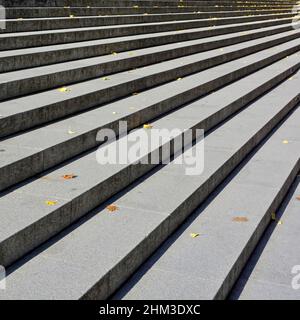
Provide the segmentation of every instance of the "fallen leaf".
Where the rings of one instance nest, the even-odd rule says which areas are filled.
[[[70,134],[71,135],[77,133],[71,129],[68,129],[68,134]]]
[[[67,92],[72,91],[68,88],[66,87],[62,87],[57,90],[60,92]]]
[[[118,55],[118,53],[116,52],[112,52],[113,57],[114,56]]]
[[[177,80],[178,81],[182,80],[182,78],[180,77],[178,77]]]
[[[277,224],[280,225],[284,224],[283,223],[282,220],[279,220]]]
[[[74,18],[74,15],[69,15],[70,18]]]
[[[272,213],[271,216],[272,220],[276,221],[276,213]]]
[[[116,205],[112,204],[106,207],[106,209],[110,212],[114,212],[118,210],[119,209]]]
[[[288,144],[290,142],[287,140],[283,140],[282,143],[284,144]]]
[[[48,200],[44,202],[49,206],[53,206],[57,204],[59,202],[55,200],[55,201]]]
[[[248,220],[248,218],[243,216],[237,216],[239,217],[234,217],[232,220],[236,222],[247,222]]]
[[[300,201],[300,196],[297,196],[296,199]]]
[[[111,80],[107,77],[102,77],[101,80],[108,81],[106,80]]]
[[[77,178],[77,176],[73,174],[65,174],[67,175],[63,175],[62,178],[66,180],[69,180]]]
[[[143,128],[146,129],[151,129],[154,127],[152,125],[148,124],[144,124]]]
[[[195,238],[199,236],[201,234],[197,233],[190,233],[190,236],[193,238]]]
[[[135,92],[131,95],[135,96],[139,94],[138,92]]]

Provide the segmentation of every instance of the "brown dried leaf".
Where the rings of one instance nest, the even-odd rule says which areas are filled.
[[[242,216],[236,216],[238,217],[234,217],[232,220],[236,222],[247,222],[250,220],[246,217]]]
[[[110,212],[111,212],[111,213],[116,211],[120,209],[115,205],[113,204],[110,205],[105,208]]]

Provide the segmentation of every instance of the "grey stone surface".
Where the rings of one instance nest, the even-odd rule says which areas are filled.
[[[227,176],[227,171],[220,169],[224,162],[233,157],[236,151],[231,150],[225,155],[224,150],[220,149],[219,156],[211,156],[217,162],[210,161],[206,164],[204,176],[207,180],[214,176],[214,180],[207,186],[208,190],[203,193],[205,184],[196,176],[189,179],[179,175],[177,167],[171,164],[141,182],[133,189],[111,200],[120,209],[109,215],[107,208],[100,208],[101,212],[96,212],[87,222],[81,223],[65,237],[59,238],[57,242],[28,261],[9,276],[12,282],[11,291],[7,291],[3,297],[4,299],[16,297],[22,292],[22,286],[29,286],[27,279],[31,278],[30,273],[47,257],[55,250],[56,260],[60,256],[62,260],[73,264],[77,268],[85,260],[78,255],[88,255],[89,259],[87,263],[91,264],[91,257],[101,262],[98,270],[93,263],[93,271],[90,275],[90,282],[83,280],[82,286],[78,292],[77,298],[105,298],[115,290],[162,242],[165,238],[177,228],[180,224],[205,198],[205,192],[209,193]],[[246,230],[251,231],[257,226],[264,207],[267,211],[267,205],[258,207],[257,196],[254,202],[257,210],[252,213],[250,223],[244,225],[243,236],[245,241],[249,240]],[[106,235],[92,231],[95,227],[94,223],[103,224],[101,217],[121,219],[127,228],[121,228],[117,225],[105,228]],[[31,283],[36,289],[31,291],[38,296],[39,288],[49,287],[51,282],[44,273],[34,272],[36,280]],[[150,215],[158,218],[154,225],[138,223],[134,216],[145,209]],[[231,123],[236,122],[234,118],[222,126],[217,130],[226,132],[228,140],[237,134]],[[130,218],[133,219],[132,226],[135,231],[130,233],[130,238],[120,233],[121,231],[127,234],[130,222],[122,219],[123,208],[127,208],[124,212],[130,212]],[[233,215],[230,205],[230,216],[227,222],[229,233],[234,236],[234,228],[240,228],[240,224],[233,223],[231,219]],[[269,189],[269,202],[273,200],[274,191],[276,194],[281,187],[264,189],[265,201]],[[224,224],[213,223],[214,234],[221,235],[217,230],[223,229]],[[250,189],[250,194],[256,191],[260,195],[264,194],[259,190],[259,185],[252,187],[244,187]],[[212,133],[207,138],[206,144],[210,147],[210,141],[220,138]],[[159,198],[149,198],[149,190],[156,190]],[[114,248],[115,255],[103,255],[103,249],[110,250]],[[242,158],[229,164],[227,170],[232,170]],[[254,197],[241,198],[241,205],[245,205],[245,200],[254,201]],[[72,282],[74,278],[72,271],[64,280]],[[82,246],[86,249],[87,243],[98,243],[87,250],[81,250]],[[277,88],[279,97],[286,83]],[[147,228],[146,232],[139,238],[137,233]],[[99,240],[90,240],[88,235],[94,237],[99,236]],[[61,298],[62,291],[57,290],[57,298]],[[99,260],[97,252],[106,257]],[[107,287],[106,291],[99,291],[98,284],[103,289]],[[64,291],[63,299],[68,297],[68,292]],[[247,116],[247,109],[243,113],[246,122]],[[235,188],[241,189],[241,185],[235,183]],[[232,262],[229,258],[235,256],[236,251],[227,257]],[[236,192],[228,192],[229,196],[233,196]],[[291,170],[294,165],[290,161],[289,166]],[[28,272],[27,276],[22,276],[23,272]],[[231,131],[226,130],[226,127],[232,127]],[[178,183],[179,176],[181,181],[179,189]],[[118,245],[113,244],[112,240],[117,241]],[[51,298],[53,289],[49,288]],[[108,280],[107,274],[110,269],[110,276]],[[87,286],[92,289],[85,292]],[[221,211],[212,210],[216,214]],[[239,249],[243,242],[239,241]],[[211,154],[208,148],[206,154]],[[116,256],[121,260],[115,261]],[[249,139],[253,133],[249,132]],[[199,293],[200,298],[205,296]],[[169,204],[174,204],[173,209]],[[194,239],[198,241],[202,237]],[[74,241],[80,243],[80,247]],[[32,294],[29,298],[35,298]],[[201,276],[198,281],[205,277]],[[209,288],[212,284],[204,287]],[[299,114],[295,112],[294,117]],[[232,233],[229,228],[233,228]],[[225,238],[221,238],[223,243]],[[109,241],[109,246],[105,241]],[[219,275],[221,280],[223,275]],[[75,298],[72,293],[71,298]],[[212,213],[207,216],[211,217]]]
[[[6,72],[17,70],[24,68],[34,67],[78,59],[87,58],[100,55],[109,54],[112,52],[119,52],[131,50],[135,50],[151,46],[157,46],[165,44],[190,40],[195,40],[204,36],[203,29],[190,29],[180,33],[166,32],[156,34],[138,35],[108,39],[104,39],[66,44],[33,48],[13,50],[7,50],[0,53],[0,57],[1,69]],[[222,46],[236,42],[242,41],[274,34],[292,29],[292,24],[283,24],[283,25],[264,28],[260,30],[255,29],[255,25],[253,26],[254,30],[250,30],[245,35],[245,31],[239,32],[235,34],[230,34],[230,28],[221,28],[217,30],[220,35],[216,34],[215,37],[203,38],[201,42],[203,44],[202,51]],[[136,52],[129,52],[129,55],[135,56]],[[194,45],[195,50],[200,47]],[[227,31],[230,35],[225,35]],[[186,53],[193,51],[189,50]]]
[[[300,193],[299,180],[298,176],[285,201],[277,212],[277,221],[272,222],[250,259],[247,266],[241,275],[231,294],[232,299],[283,299],[300,299],[300,294],[299,289],[293,288],[292,283],[294,277],[296,277],[297,273],[293,274],[292,271],[293,267],[299,265],[300,253],[298,244],[299,240],[299,215],[300,203],[297,197]]]
[[[38,168],[29,173],[22,175],[19,180],[6,174],[5,171],[15,165],[11,162],[2,165],[2,184],[2,188],[7,187],[24,179],[38,173],[43,169],[47,169],[79,153],[96,146],[95,135],[90,130],[86,133],[70,139],[66,140],[67,133],[69,128],[76,127],[77,120],[71,119],[62,122],[66,132],[62,135],[60,130],[54,128],[59,128],[60,124],[50,125],[51,135],[48,134],[48,128],[35,130],[24,135],[2,140],[1,144],[5,150],[6,145],[13,145],[32,146],[32,141],[38,137],[39,141],[37,145],[43,144],[44,148],[37,157],[43,155],[43,167]],[[172,101],[174,89],[182,93],[181,100],[177,99],[171,103],[165,103],[164,112],[171,109],[202,95],[207,92],[224,85],[225,81],[230,82],[257,69],[256,63],[258,54],[259,59],[265,59],[261,66],[267,65],[270,60],[276,59],[269,55],[269,48],[262,53],[258,53],[206,70],[201,73],[190,76],[185,78],[181,81],[174,81],[162,88],[161,92],[166,92],[156,95],[160,98],[163,95],[171,93],[171,97],[166,96]],[[58,108],[58,99],[63,103],[67,102],[63,98],[66,93],[68,103],[65,107],[66,113],[71,111],[67,108],[74,102],[75,96],[78,99],[77,104],[81,103],[85,98],[83,90],[86,90],[85,94],[92,90],[93,86],[99,90],[99,83],[104,88],[112,87],[118,84],[122,84],[124,80],[134,79],[137,80],[139,76],[145,79],[152,72],[153,66],[149,66],[135,71],[131,73],[124,73],[110,76],[110,80],[104,81],[99,79],[90,81],[86,83],[70,86],[71,92],[63,93],[56,91],[58,90],[18,99],[17,105],[23,108],[25,107],[19,103],[26,101],[30,109],[35,108],[39,113],[41,108],[46,108],[43,101],[43,97],[48,100],[52,100],[47,107],[51,107],[48,114],[50,118],[56,115],[50,112],[55,102]],[[152,115],[144,114],[144,118],[137,122],[134,117],[133,127],[140,125],[163,113],[160,109]],[[86,116],[88,123],[93,124],[94,120],[88,120],[91,112],[95,114],[99,111],[92,111],[86,115],[80,116],[83,120]],[[1,108],[11,107],[10,101],[2,103]],[[23,167],[21,160],[15,162],[16,168]],[[286,51],[276,53],[277,59],[284,55]],[[62,144],[63,141],[73,144],[72,148],[68,147],[68,144]],[[299,40],[293,40],[290,45],[292,46],[291,51],[294,52],[293,42]],[[83,125],[80,130],[87,128],[82,119]],[[95,130],[101,127],[93,125],[92,129]],[[169,63],[172,65],[167,68],[174,67],[175,62]],[[145,99],[149,99],[147,92],[145,92]],[[206,130],[212,126],[203,126]],[[296,64],[298,63],[297,56],[295,56]],[[189,64],[188,58],[185,62],[185,64]],[[252,65],[245,66],[245,62]],[[99,109],[101,117],[102,108]],[[192,96],[186,95],[187,91]],[[194,94],[190,93],[193,88]],[[40,122],[40,117],[36,120]],[[39,109],[36,104],[41,106]],[[110,112],[119,112],[114,110]],[[167,87],[171,88],[170,92]],[[91,102],[95,101],[90,98]],[[110,104],[106,107],[110,108]],[[52,145],[48,143],[52,141]],[[63,112],[60,108],[60,113]]]
[[[142,66],[160,62],[160,69],[165,72],[160,74],[161,81],[157,81],[152,74],[152,79],[148,79],[149,86],[159,84],[170,80],[174,77],[200,71],[204,68],[199,64],[194,62],[210,58],[215,64],[206,60],[206,65],[211,67],[215,65],[220,61],[225,62],[230,60],[230,56],[238,58],[255,52],[275,45],[279,45],[284,42],[298,38],[300,33],[293,29],[282,34],[252,40],[224,48],[222,57],[220,57],[220,50],[211,51],[208,45],[207,49],[202,40],[191,41],[190,46],[186,44],[172,44],[150,48],[136,50],[133,57],[128,57],[128,52],[120,53],[116,56],[108,55],[93,58],[76,60],[69,62],[25,70],[11,72],[0,75],[0,99],[3,100],[65,85],[69,86],[74,83],[95,78],[99,79],[100,77]],[[153,67],[149,66],[143,70],[149,70],[148,77],[154,71]],[[82,83],[81,86],[93,86],[93,80],[89,83]],[[167,71],[170,66],[174,70],[173,74]],[[196,53],[204,50],[210,50],[203,53]],[[183,55],[187,55],[183,58],[174,59]],[[168,59],[173,60],[166,62],[161,62]],[[179,69],[173,66],[179,66],[182,65]],[[119,81],[123,76],[119,75]],[[119,98],[119,95],[114,98]],[[69,95],[73,96],[71,92]]]
[[[88,7],[82,0],[74,0],[71,7],[63,0],[40,2],[33,0],[26,1],[26,7],[16,7],[19,1],[6,0],[8,18],[5,30],[0,30],[0,177],[0,192],[0,264],[8,267],[7,290],[1,293],[0,299],[106,299],[134,274],[133,290],[119,292],[119,297],[156,298],[200,299],[224,298],[232,287],[270,219],[270,213],[279,206],[299,168],[299,110],[299,30],[293,30],[291,8],[295,1],[247,2],[244,7],[234,0],[184,2],[172,1],[90,0]],[[149,136],[152,131],[141,127],[148,122],[155,128],[174,129],[201,128],[206,131],[204,159],[204,170],[201,175],[187,176],[186,167],[171,163],[165,166],[124,164],[100,166],[96,161],[96,132],[105,126],[117,130],[118,120],[127,120],[130,129],[135,128]],[[135,272],[158,248],[158,255],[171,250],[171,259],[164,254],[147,262],[147,271],[141,276],[148,291],[138,284],[141,271]],[[261,269],[259,282],[270,283],[268,275],[273,263],[266,262],[266,271]],[[201,234],[193,239],[183,231],[172,245],[173,231],[183,229]],[[202,223],[183,223],[196,210]],[[278,272],[279,286],[286,288],[285,268]],[[237,168],[234,180],[217,188]],[[247,223],[232,221],[237,214],[244,215]],[[159,151],[159,146],[154,146],[144,154]],[[118,206],[112,213],[107,206],[112,204]],[[63,86],[69,87],[65,93],[56,89]],[[291,237],[298,229],[290,227]],[[200,244],[203,250],[196,251]]]
[[[199,285],[191,292],[182,294],[188,299],[192,299],[196,297],[208,299],[225,298],[246,262],[246,257],[250,255],[253,245],[249,245],[249,239],[255,237],[254,244],[259,238],[259,225],[266,224],[264,220],[270,221],[271,217],[272,204],[276,198],[281,197],[280,191],[292,171],[294,178],[299,169],[299,149],[295,146],[289,146],[294,152],[293,158],[287,153],[277,154],[271,164],[267,160],[273,150],[272,142],[276,135],[284,136],[290,132],[289,118],[269,139],[248,162],[240,166],[233,176],[229,179],[205,202],[200,206],[186,223],[176,231],[115,295],[114,299],[154,299],[158,297],[165,299],[177,299],[177,288],[188,288],[190,280],[184,278],[186,274]],[[253,299],[262,297],[263,284],[266,292],[265,298],[291,297],[292,290],[288,290],[288,283],[291,279],[290,273],[283,273],[288,281],[282,282],[278,281],[280,269],[278,263],[286,267],[286,254],[296,263],[298,255],[298,249],[291,250],[290,229],[284,224],[277,229],[284,228],[286,232],[285,237],[280,239],[280,243],[271,242],[270,246],[277,255],[277,261],[270,264],[263,263],[265,274],[258,265],[256,272],[249,281],[249,286],[241,297]],[[257,162],[264,168],[264,178],[271,179],[277,171],[277,177],[272,186],[266,186],[254,181],[249,183],[247,179],[247,173],[251,172],[251,177],[260,175],[261,171],[257,169]],[[237,217],[247,218],[245,222],[236,222],[232,220]],[[199,233],[199,237],[194,239],[190,238],[190,233]],[[162,291],[162,286],[171,283],[172,287]],[[299,118],[299,108],[291,117]],[[271,291],[277,286],[277,291],[271,295]],[[173,281],[173,274],[177,275],[177,281]],[[282,165],[278,167],[278,163],[284,164],[284,171]],[[298,297],[296,290],[293,297]],[[295,237],[298,233],[292,233]],[[267,159],[263,159],[266,154]]]
[[[180,30],[202,27],[194,22],[179,22],[177,23],[167,23],[156,25],[151,24],[144,26],[126,26],[126,25],[107,27],[80,28],[74,29],[62,29],[47,31],[42,31],[2,34],[0,34],[0,48],[6,50],[16,48],[24,48],[32,46],[37,46],[55,44],[67,43],[97,39],[102,38],[118,37],[143,34],[167,32],[170,31],[177,32]],[[284,18],[286,19],[269,20],[258,22],[246,22],[242,24],[230,25],[226,25],[228,31],[223,31],[223,33],[227,33],[248,30],[257,27],[265,27],[279,25],[292,22],[292,18]],[[202,28],[202,37],[219,34],[219,29],[225,27],[213,25],[207,28]]]

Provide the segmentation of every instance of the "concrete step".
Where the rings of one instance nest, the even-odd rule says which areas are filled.
[[[24,32],[12,33],[6,33],[0,34],[0,50],[7,50],[19,48],[25,48],[48,45],[61,44],[84,41],[127,36],[173,31],[176,33],[183,32],[184,29],[199,28],[203,27],[203,36],[215,35],[223,24],[219,22],[230,22],[228,19],[226,20],[206,20],[206,23],[202,20],[171,22],[131,25],[126,25],[101,27],[68,29],[62,29],[47,31]],[[262,27],[274,26],[287,23],[291,23],[293,21],[293,17],[282,19],[270,19],[273,17],[268,15],[268,19],[260,21]],[[232,31],[232,24],[224,24],[228,27],[228,32],[242,31],[252,29],[252,25],[257,26],[258,22],[254,18],[252,22],[242,21],[243,26],[239,25],[241,29],[235,29]],[[236,20],[231,23],[239,23]],[[208,27],[204,28],[205,24]]]
[[[300,130],[298,124],[300,112],[299,104],[296,110],[265,142],[250,158],[240,165],[237,169],[154,254],[115,295],[113,299],[158,299],[162,300],[183,299],[225,299],[246,263],[249,257],[271,220],[272,212],[276,212],[299,170]],[[288,252],[296,264],[297,254],[289,248],[292,242],[282,241],[278,242],[274,241],[271,246],[278,259],[275,264],[267,264],[268,268],[265,274],[271,282],[276,281],[280,268],[277,263],[285,264]],[[280,296],[284,288],[272,286],[270,292],[266,287],[266,283],[260,283],[247,298],[257,299],[262,291],[266,291],[272,294],[264,298],[276,297]],[[299,73],[298,79],[290,82],[285,87],[289,92],[299,86]],[[256,117],[266,111],[268,104],[264,104],[262,109]],[[286,280],[291,278],[290,269],[284,275]],[[192,239],[190,233],[199,233],[199,237]],[[289,226],[277,228],[289,228],[285,234],[292,234]],[[289,139],[289,144],[282,144],[284,139]],[[298,234],[295,225],[290,227],[295,230],[294,235]],[[132,211],[137,208],[133,206]]]
[[[118,209],[114,214],[110,214],[105,204],[49,242],[9,268],[6,282],[8,288],[0,293],[1,299],[78,299],[103,299],[109,297],[163,242],[202,202],[228,175],[272,130],[299,102],[299,74],[292,80],[286,81],[250,105],[244,110],[207,135],[205,143],[205,171],[199,176],[188,176],[184,174],[186,167],[172,163],[159,167],[156,172],[137,182],[134,186],[113,198],[108,202],[116,204]],[[22,211],[22,221],[17,217],[21,214],[17,209],[9,210],[10,219],[18,223],[23,235],[22,248],[31,241],[37,241],[38,230],[49,231],[51,224],[61,224],[61,219],[46,220],[40,213],[46,208],[39,207],[39,216],[32,217],[34,211],[26,206]],[[286,154],[293,155],[279,172],[290,173],[285,176],[286,182],[277,192],[283,196],[290,181],[299,170],[299,159],[291,148],[297,140],[290,144],[284,145]],[[10,239],[16,236],[16,223],[12,224],[5,221],[3,213],[1,228],[2,239],[1,254],[3,260],[4,249],[14,254],[13,246],[20,250],[15,240],[3,246],[4,234]],[[46,190],[49,197],[51,185],[58,193],[58,185],[48,175],[48,179],[39,179],[35,183],[47,182]],[[34,206],[33,194],[29,192],[18,193],[24,202]],[[299,129],[293,126],[293,130],[284,133],[285,138],[297,137]],[[86,162],[80,168],[82,177],[91,180],[86,174],[88,166]],[[169,116],[171,122],[177,119],[183,125],[184,114],[180,116],[173,114]],[[279,128],[275,145],[283,147],[281,130]],[[14,193],[5,196],[7,202],[3,207],[12,204],[16,205],[18,200],[7,199]],[[299,117],[299,108],[291,118],[294,124]],[[160,121],[166,129],[166,121],[159,120],[153,123],[158,129]],[[40,184],[39,193],[34,193],[35,198],[44,193]],[[216,218],[214,226],[224,227]],[[90,167],[93,178],[98,171]],[[78,186],[79,180],[74,179],[70,183]],[[36,220],[34,229],[29,230],[33,220]],[[288,119],[283,126],[290,128]],[[233,236],[235,232],[231,232],[224,238]],[[224,219],[223,210],[218,219]],[[187,112],[186,117],[191,120],[191,114]],[[60,193],[67,193],[63,186]],[[271,216],[266,215],[265,223]],[[221,235],[218,229],[215,235]],[[246,230],[242,233],[246,239]],[[174,127],[174,121],[169,127]],[[148,192],[155,189],[155,193]],[[231,224],[236,227],[241,225]]]
[[[128,7],[71,7],[67,8],[61,7],[28,7],[6,8],[6,19],[21,18],[39,18],[62,17],[70,17],[71,15],[78,16],[92,16],[115,15],[142,14],[180,13],[185,12],[191,12],[198,13],[200,18],[207,18],[217,16],[236,16],[244,14],[247,15],[252,14],[250,15],[291,12],[291,8],[277,7],[269,7],[255,5],[255,8],[249,8],[246,6],[242,6],[234,8],[230,6],[224,7],[207,6],[181,7],[140,7],[136,8]]]
[[[215,39],[210,38],[202,40],[194,40],[187,42],[177,44],[170,44],[137,50],[134,52],[115,53],[98,57],[78,60],[46,66],[0,74],[0,100],[5,100],[46,90],[67,86],[72,90],[72,84],[79,86],[85,87],[89,85],[88,81],[100,83],[102,77],[118,73],[137,68],[144,67],[143,71],[154,69],[147,77],[146,85],[142,87],[140,81],[139,86],[139,90],[169,81],[174,79],[178,76],[183,76],[203,69],[203,64],[199,67],[199,59],[206,59],[205,65],[210,66],[268,48],[300,37],[300,30],[291,29],[290,31],[256,39],[256,32],[244,36],[240,33],[236,39],[231,36],[220,36]],[[157,67],[151,64],[157,64],[158,62],[163,69],[166,66],[172,66],[163,72],[158,80],[152,82],[151,77],[154,78],[157,73]],[[122,92],[120,89],[115,96],[110,96],[111,100],[122,96]],[[127,82],[122,79],[122,85],[127,87]],[[226,46],[222,51],[213,48],[223,47]],[[134,75],[127,73],[127,78],[132,78]],[[181,65],[176,71],[180,74],[175,75],[177,65]],[[130,90],[126,90],[126,94],[130,94]],[[47,91],[44,96],[50,94]],[[79,87],[75,90],[81,91]],[[88,104],[84,107],[88,108]],[[166,62],[161,61],[171,60]],[[87,81],[80,84],[83,81]]]
[[[247,16],[243,15],[236,17],[217,17],[205,19],[200,19],[198,13],[167,14],[151,15],[153,14],[145,15],[131,15],[109,16],[100,17],[96,16],[80,17],[66,17],[50,18],[20,19],[10,19],[6,20],[6,29],[0,29],[0,34],[5,33],[13,33],[35,31],[56,30],[61,29],[65,30],[67,29],[82,28],[117,25],[131,25],[155,23],[180,21],[197,23],[197,27],[204,27],[214,25],[222,25],[238,23],[258,21],[270,19],[288,18],[297,15],[290,11],[289,13],[275,13],[264,15],[255,15]]]
[[[176,79],[235,59],[269,48],[269,54],[273,57],[266,60],[271,63],[275,57],[285,53],[273,54],[272,46],[276,45],[280,48],[287,47],[287,51],[292,53],[298,50],[299,40],[299,30],[293,30],[287,36],[276,35],[235,45],[178,58],[129,71],[109,75],[109,71],[113,72],[113,67],[110,71],[108,66],[115,66],[114,61],[122,62],[122,57],[128,57],[128,53],[121,53],[116,56],[105,56],[94,59],[99,62],[104,60],[113,62],[101,64],[106,66],[106,70],[99,69],[99,78],[67,86],[66,92],[60,92],[58,88],[40,93],[2,102],[0,106],[0,120],[2,136],[56,119],[106,103],[111,101]],[[8,82],[16,74],[20,75],[19,71],[5,74],[3,81],[2,88],[6,88],[3,98],[7,98],[11,95],[24,94],[28,91],[36,90],[36,88],[31,88],[28,84],[36,83],[40,90],[45,86],[49,86],[49,83],[40,82],[26,81],[30,78]],[[53,66],[31,69],[34,70],[49,70]],[[144,49],[148,54],[154,49]],[[57,78],[51,78],[55,81],[62,73],[57,73]],[[83,73],[83,68],[80,73],[73,73],[74,76]],[[103,70],[106,78],[100,77]],[[286,44],[279,45],[288,40],[292,40]],[[50,78],[48,73],[44,79]],[[16,84],[20,86],[16,92]],[[66,68],[67,63],[60,67]],[[19,120],[15,121],[16,113]],[[139,58],[135,63],[141,63]],[[94,72],[90,68],[90,73]],[[28,70],[24,70],[25,75]],[[68,70],[64,73],[68,75]],[[22,83],[24,88],[20,87]]]
[[[36,67],[80,59],[88,58],[118,52],[133,50],[161,45],[165,45],[169,43],[178,43],[184,41],[181,45],[187,47],[190,40],[202,39],[205,34],[205,30],[201,29],[189,29],[179,33],[168,32],[151,35],[152,34],[89,41],[79,42],[68,44],[13,50],[8,50],[0,52],[0,68],[3,73],[28,68]],[[221,27],[210,33],[210,37],[201,41],[204,45],[202,51],[207,50],[226,45],[287,31],[294,29],[291,23],[262,28],[260,23],[249,25],[252,29],[246,32],[237,29],[242,25],[235,25],[231,27]],[[131,56],[137,53],[129,52]],[[201,47],[198,45],[193,48]],[[233,30],[239,30],[234,33]]]
[[[285,44],[277,46],[275,55],[273,49],[267,49],[255,54],[214,67],[187,77],[180,81],[173,81],[157,88],[112,103],[68,119],[25,133],[1,140],[2,157],[0,171],[0,189],[2,190],[58,164],[82,152],[94,147],[98,144],[95,138],[98,130],[107,126],[117,131],[116,125],[118,121],[123,119],[128,121],[131,128],[138,126],[183,104],[219,88],[225,84],[235,81],[285,57],[299,51],[299,40],[294,40]],[[10,128],[17,127],[21,121],[27,123],[33,119],[35,112],[41,113],[37,119],[41,119],[41,115],[45,115],[45,111],[32,102],[28,104],[30,108],[35,107],[25,117],[24,112],[25,104],[19,104],[24,113],[16,112],[11,103],[7,105],[15,115],[10,115],[11,121],[5,123],[11,123]],[[285,70],[289,73],[298,67],[299,59],[297,54],[291,58],[287,69],[280,69],[280,73]],[[133,76],[127,73],[121,77],[117,75],[115,79],[124,81],[124,76]],[[53,108],[47,112],[53,116]],[[110,80],[115,80],[112,75]],[[70,103],[74,104],[74,98]],[[124,111],[124,105],[128,107]],[[4,117],[0,120],[8,119]],[[2,130],[5,131],[5,125]]]
[[[300,258],[298,245],[299,241],[299,217],[300,203],[299,199],[300,193],[300,178],[299,172],[287,196],[279,209],[276,213],[276,220],[272,221],[250,258],[246,266],[241,274],[230,295],[230,299],[281,300],[300,300],[299,283],[299,260]],[[297,155],[299,156],[299,150],[294,150]]]
[[[7,208],[7,203],[12,203],[14,208],[8,207],[9,212],[19,213],[18,207],[22,205],[23,201],[31,201],[33,195],[34,202],[42,212],[36,212],[36,214],[49,214],[49,208],[45,207],[44,202],[41,198],[47,195],[52,198],[59,199],[59,208],[55,208],[53,215],[63,215],[55,220],[62,222],[52,228],[59,228],[86,213],[135,180],[140,175],[150,170],[152,166],[133,167],[128,165],[110,167],[105,170],[99,170],[99,164],[95,163],[96,150],[46,174],[42,174],[40,178],[20,186],[4,195],[0,201],[3,208]],[[230,85],[200,100],[206,108],[198,115],[199,103],[198,101],[177,111],[170,116],[166,116],[160,120],[153,122],[154,128],[183,128],[202,128],[208,130],[289,76],[299,68],[299,59],[294,55]],[[82,117],[72,120],[68,124],[62,123],[60,127],[49,127],[39,131],[35,136],[31,135],[20,140],[19,145],[10,141],[11,145],[16,151],[21,144],[25,153],[29,149],[28,142],[43,146],[48,137],[60,137],[53,141],[51,146],[42,154],[38,154],[34,157],[28,157],[28,165],[24,162],[23,171],[28,171],[28,167],[38,168],[40,161],[35,160],[40,158],[44,159],[45,165],[36,170],[43,171],[50,161],[58,161],[61,154],[66,154],[66,149],[70,158],[71,151],[96,144],[95,135],[101,127],[97,122],[90,130],[89,135],[81,135],[81,142],[75,145],[74,140],[62,141],[61,127],[76,123],[77,128],[87,127],[91,119],[111,119],[112,112],[111,107],[100,114],[93,113],[87,118]],[[152,119],[163,111],[147,111],[154,106],[160,110],[166,111],[195,99],[195,95],[185,99],[176,97],[176,102],[167,97],[166,93],[180,88],[183,84],[176,82],[168,88],[161,88],[160,93],[154,90],[143,99],[140,109],[145,117],[140,116],[142,121]],[[7,265],[37,245],[36,241],[42,241],[47,240],[49,236],[43,228],[38,237],[24,235],[23,232],[32,232],[31,228],[26,228],[10,240],[17,246],[7,252],[5,248],[11,247],[7,243],[0,248],[1,264]],[[115,128],[119,120],[127,120],[130,127],[139,124],[121,112],[125,104],[121,101],[119,105],[114,105],[114,110],[121,114],[114,125],[106,121],[102,128]],[[75,172],[80,178],[68,188],[60,178],[69,172]],[[216,77],[201,72],[197,78],[185,79],[193,83],[205,79]],[[22,173],[22,169],[17,169],[18,161],[22,162],[20,156],[11,172],[17,177]],[[149,95],[154,102],[145,108],[145,100],[149,102]],[[237,93],[226,97],[227,90]],[[199,83],[198,91],[203,92],[203,87]],[[275,75],[270,74],[270,70],[278,70]],[[28,219],[37,218],[30,213]],[[221,97],[224,104],[217,104]],[[216,69],[214,74],[219,74],[221,70]],[[9,148],[1,145],[2,151]],[[18,245],[18,238],[24,245]],[[191,121],[189,114],[195,115]],[[228,65],[228,70],[232,69],[232,65]],[[48,225],[49,232],[54,232]],[[88,177],[88,182],[82,182]],[[28,199],[23,198],[28,193]],[[7,173],[7,180],[11,175]],[[23,239],[27,239],[26,246]],[[109,185],[113,182],[113,188]],[[3,210],[3,216],[7,215]],[[35,223],[33,227],[38,229]]]
[[[134,1],[122,0],[108,0],[104,1],[94,0],[90,0],[89,5],[93,7],[105,7],[109,6],[118,7],[134,7],[141,6],[148,7],[157,6],[162,7],[169,6],[173,6],[177,7],[178,5],[183,6],[213,5],[218,6],[227,5],[236,6],[247,5],[251,6],[260,5],[291,5],[297,3],[297,1],[265,1],[248,1],[244,4],[239,1],[182,1],[181,0],[179,4],[178,1],[144,1],[138,0]],[[28,0],[25,2],[22,0],[2,0],[2,4],[6,7],[37,7],[42,5],[49,7],[61,7],[70,6],[69,1],[63,0],[48,0],[44,1],[38,0]],[[72,7],[83,7],[87,6],[87,5],[85,0],[72,0]]]

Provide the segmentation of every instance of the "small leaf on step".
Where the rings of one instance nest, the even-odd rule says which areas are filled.
[[[110,212],[114,212],[118,210],[119,209],[116,205],[112,204],[106,207],[106,209]]]
[[[243,216],[236,216],[238,217],[234,217],[232,220],[236,222],[247,222],[248,220],[248,218]]]
[[[69,88],[65,87],[62,87],[58,89],[58,91],[63,93],[66,92],[70,92],[71,90]]]
[[[47,204],[45,205],[52,206],[53,206],[57,204],[59,202],[55,200],[54,201],[52,200],[48,200],[44,202]]]
[[[71,129],[68,129],[68,134],[71,135],[75,134],[76,132]]]
[[[197,233],[190,233],[190,236],[193,238],[195,238],[199,236],[201,234]]]
[[[63,175],[62,178],[66,180],[69,180],[77,178],[77,176],[73,174],[65,174],[67,175]]]

